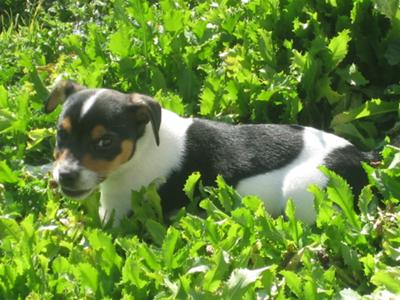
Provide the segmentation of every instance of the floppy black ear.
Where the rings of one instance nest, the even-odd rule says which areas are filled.
[[[142,94],[133,93],[129,95],[130,106],[135,114],[135,119],[140,123],[146,124],[150,121],[152,126],[153,132],[157,146],[160,144],[159,131],[161,123],[161,108],[160,104],[150,97]]]
[[[77,92],[78,91],[85,89],[85,87],[68,80],[62,80],[57,83],[51,92],[49,96],[46,101],[45,108],[45,112],[48,113],[52,112],[57,106],[59,104],[64,102],[68,97],[69,96]]]

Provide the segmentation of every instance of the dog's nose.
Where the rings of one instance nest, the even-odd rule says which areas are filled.
[[[60,171],[59,174],[59,183],[63,186],[69,187],[73,187],[79,175],[79,174],[78,170],[66,170],[64,171]]]

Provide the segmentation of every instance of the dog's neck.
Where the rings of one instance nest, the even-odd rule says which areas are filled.
[[[162,109],[162,120],[159,132],[160,140],[160,145],[156,147],[154,136],[152,130],[151,125],[147,123],[145,131],[142,137],[138,139],[135,152],[132,158],[109,176],[100,186],[101,195],[100,200],[103,211],[100,212],[100,217],[107,222],[113,210],[115,210],[114,219],[117,223],[124,216],[131,206],[131,190],[137,190],[148,185],[152,182],[157,179],[161,181],[169,175],[175,168],[179,167],[184,153],[185,139],[186,131],[193,121],[193,119],[183,118],[172,112]]]

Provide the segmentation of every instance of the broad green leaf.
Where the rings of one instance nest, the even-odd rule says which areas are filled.
[[[14,124],[16,119],[16,115],[8,109],[7,108],[1,109],[0,107],[0,133],[3,131],[10,130]]]
[[[329,170],[325,167],[321,167],[322,172],[329,178],[329,182],[327,188],[327,193],[330,199],[341,208],[347,219],[350,224],[356,228],[360,228],[360,222],[359,218],[356,213],[353,206],[354,200],[352,192],[350,187],[346,181],[341,177],[333,172]]]
[[[128,283],[130,283],[141,289],[145,287],[148,281],[146,280],[145,280],[141,265],[138,262],[136,257],[131,256],[126,259],[126,260],[124,265],[122,269],[122,278],[123,282]]]
[[[201,177],[200,173],[198,172],[194,172],[196,173],[191,174],[186,181],[183,189],[187,197],[192,201],[194,201],[194,194],[196,190],[196,186],[199,181]]]
[[[399,268],[393,267],[386,267],[388,268],[382,270],[378,270],[371,278],[371,282],[377,286],[381,286],[386,289],[396,294],[400,294],[400,272]]]
[[[373,194],[372,190],[370,186],[367,186],[363,188],[359,196],[358,207],[359,207],[362,214],[369,217],[372,212],[370,208],[370,205],[371,203],[374,199],[375,198]]]
[[[288,270],[285,270],[280,272],[285,278],[286,283],[287,285],[290,289],[297,297],[302,298],[303,296],[303,291],[302,293],[303,287],[302,281],[301,279],[297,274],[293,272]]]
[[[354,64],[350,64],[352,65],[347,66],[342,69],[337,70],[337,72],[340,76],[345,81],[352,86],[359,87],[366,86],[369,82],[358,69],[356,65]]]
[[[217,185],[217,189],[214,189],[213,192],[215,192],[221,205],[225,211],[231,211],[231,210],[239,205],[241,201],[241,197],[235,189],[231,186],[226,183],[222,176],[218,175],[216,181]]]
[[[276,51],[273,38],[272,39],[273,33],[271,32],[261,28],[257,30],[257,32],[260,37],[259,45],[260,47],[260,52],[264,60],[268,65],[268,66],[274,70],[276,67]]]
[[[182,30],[184,26],[184,20],[185,16],[182,10],[172,9],[171,10],[165,11],[163,15],[164,26],[166,31],[173,32],[177,32]]]
[[[97,291],[99,279],[98,276],[98,272],[91,264],[87,263],[79,263],[76,267],[76,274],[79,279],[79,280],[83,287],[85,287],[90,288],[95,294]]]
[[[334,116],[331,123],[331,127],[335,127],[339,125],[363,118],[375,116],[397,111],[399,106],[397,102],[386,102],[379,99],[372,99],[357,107],[344,112],[338,114]]]
[[[317,287],[315,282],[311,280],[305,283],[303,289],[304,295],[304,299],[311,300],[318,300],[319,298],[317,294]]]
[[[393,20],[395,17],[399,9],[399,0],[373,0],[374,4],[375,4],[375,8],[383,14],[387,16],[389,19]]]
[[[341,242],[340,245],[340,249],[342,257],[345,263],[345,264],[349,266],[353,272],[361,272],[362,270],[362,266],[359,260],[359,256],[356,250],[354,249],[350,246],[343,242]]]
[[[151,236],[154,243],[160,246],[162,245],[164,238],[166,234],[166,230],[164,226],[158,222],[154,220],[150,219],[147,219],[145,222],[146,229],[147,229]]]
[[[43,140],[51,136],[53,136],[54,132],[54,130],[46,128],[39,128],[31,130],[30,130],[28,134],[30,140],[27,147],[27,150],[29,150],[40,144]]]
[[[160,89],[155,96],[155,98],[159,101],[163,108],[170,110],[176,113],[181,116],[185,114],[185,106],[183,102],[181,97],[175,94],[171,93],[165,93],[161,90]]]
[[[211,260],[213,264],[209,271],[205,274],[204,279],[202,282],[203,289],[210,292],[215,292],[220,287],[221,283],[229,269],[228,255],[225,251],[221,250],[217,250],[212,256]]]
[[[10,237],[18,241],[21,234],[21,229],[17,222],[13,219],[5,216],[0,216],[0,237],[1,239],[5,239],[6,237]]]
[[[101,230],[96,229],[87,233],[87,237],[90,244],[93,249],[101,253],[102,262],[101,263],[102,269],[110,276],[111,268],[115,265],[118,269],[121,267],[122,261],[121,257],[117,253],[114,245],[111,239],[111,237]]]
[[[342,136],[359,144],[364,145],[365,148],[373,148],[375,144],[375,141],[371,138],[367,138],[362,135],[361,130],[352,123],[342,123],[344,124],[339,124],[334,127],[334,131],[338,136]]]
[[[65,273],[69,273],[72,271],[72,267],[70,262],[64,257],[63,256],[59,256],[55,258],[52,264],[53,271],[61,275]]]
[[[204,116],[209,116],[213,112],[215,99],[215,94],[211,89],[206,87],[202,92],[200,98],[200,114]]]
[[[296,209],[294,203],[292,199],[289,199],[286,204],[286,206],[285,213],[288,218],[290,230],[290,234],[293,240],[296,244],[299,242],[300,236],[301,227],[299,227],[299,224],[296,218]]]
[[[163,255],[164,263],[167,268],[171,268],[171,269],[175,267],[172,263],[174,259],[174,254],[176,249],[175,249],[180,236],[180,232],[176,229],[172,227],[170,227],[167,231],[164,241],[162,245],[162,251]]]
[[[143,243],[139,245],[138,252],[138,253],[142,259],[143,258],[147,265],[154,271],[159,271],[161,267],[158,261],[159,258],[154,251],[145,244]]]
[[[331,52],[331,56],[333,65],[332,67],[336,67],[346,56],[348,51],[348,43],[350,42],[351,38],[349,34],[351,32],[347,29],[342,31],[339,34],[331,40],[328,46],[328,47]]]
[[[0,161],[0,183],[15,183],[18,181],[18,177],[11,169],[6,162],[7,161]]]
[[[233,270],[226,284],[226,293],[227,299],[241,299],[246,290],[259,279],[261,278],[262,273],[271,268],[269,267],[265,267],[261,268],[252,270],[239,268]]]
[[[127,57],[129,55],[131,42],[128,40],[130,36],[130,32],[127,26],[120,26],[116,32],[112,34],[111,35],[109,40],[108,47],[112,53],[120,57],[121,58]]]
[[[359,259],[360,261],[363,265],[364,274],[367,276],[369,276],[374,273],[374,271],[376,267],[376,262],[374,257],[372,254],[368,254],[364,257],[362,257]]]
[[[398,37],[394,40],[389,42],[389,44],[385,53],[384,56],[388,62],[391,66],[395,66],[399,64],[400,62],[400,57],[399,59],[400,53],[400,42],[398,41]]]

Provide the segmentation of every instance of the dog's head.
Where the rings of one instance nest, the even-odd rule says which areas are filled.
[[[62,81],[57,84],[47,100],[44,112],[49,113],[53,111],[59,103],[64,103],[57,127],[57,139],[55,153],[55,165],[53,173],[54,177],[64,194],[76,198],[82,198],[88,195],[110,174],[132,158],[135,152],[137,140],[145,133],[146,124],[150,122],[155,139],[155,143],[159,145],[159,131],[161,120],[161,106],[151,98],[140,94],[126,94],[108,89],[89,89],[69,81]]]

